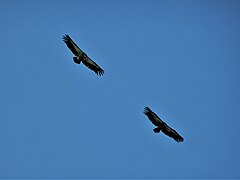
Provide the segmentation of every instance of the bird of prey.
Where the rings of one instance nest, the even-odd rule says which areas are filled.
[[[75,63],[80,64],[81,62],[87,67],[93,71],[98,75],[100,75],[100,76],[104,74],[104,70],[98,66],[95,62],[88,57],[86,53],[81,50],[70,37],[69,35],[65,34],[65,36],[63,36],[63,40],[66,44],[67,46],[76,57],[73,57],[73,59]]]
[[[184,140],[184,138],[179,135],[175,130],[170,127],[155,114],[149,107],[145,107],[144,109],[144,113],[152,123],[156,126],[158,127],[152,130],[156,133],[159,133],[161,131],[166,135],[172,138],[177,142],[183,142]]]

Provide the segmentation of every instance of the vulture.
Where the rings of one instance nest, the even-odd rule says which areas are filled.
[[[67,46],[76,57],[73,57],[73,59],[76,64],[80,64],[81,62],[87,67],[93,71],[98,75],[100,75],[100,76],[104,74],[104,70],[98,66],[95,62],[88,57],[86,53],[81,50],[70,37],[69,35],[65,34],[65,36],[63,36],[63,40]]]
[[[179,135],[175,130],[170,127],[155,114],[149,107],[145,107],[144,109],[144,113],[152,123],[153,124],[158,127],[152,130],[156,133],[159,133],[161,131],[166,135],[172,138],[177,142],[183,142],[184,140],[184,138]]]

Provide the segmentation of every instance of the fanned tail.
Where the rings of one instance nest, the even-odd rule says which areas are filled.
[[[158,127],[152,130],[156,133],[159,133],[160,131],[160,127]]]
[[[80,64],[81,63],[80,58],[76,57],[73,57],[74,62],[78,64]]]

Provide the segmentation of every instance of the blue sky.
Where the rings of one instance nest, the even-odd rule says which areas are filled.
[[[217,1],[39,1],[0,1],[0,25],[1,93],[0,178],[150,178],[240,178],[239,167],[240,156],[239,115],[240,90],[239,86],[240,34],[240,1]],[[77,65],[72,60],[73,55],[62,41],[62,37],[65,33],[70,35],[80,48],[84,51],[105,70],[105,75],[100,77],[81,64]],[[151,129],[155,128],[143,113],[144,106],[148,106],[155,112],[170,126],[179,132],[186,140],[182,143],[178,143],[161,133],[156,135]]]

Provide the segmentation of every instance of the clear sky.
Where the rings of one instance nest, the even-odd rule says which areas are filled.
[[[240,178],[240,137],[239,133],[240,71],[240,1],[121,1],[6,1],[0,0],[0,27],[1,95],[0,178],[146,178]],[[82,64],[78,65],[73,62],[73,55],[63,42],[62,37],[66,32],[88,56],[105,70],[105,75],[99,77]],[[178,143],[161,133],[156,135],[152,130],[154,127],[143,113],[144,106],[148,106],[170,126],[186,139],[183,143]]]

